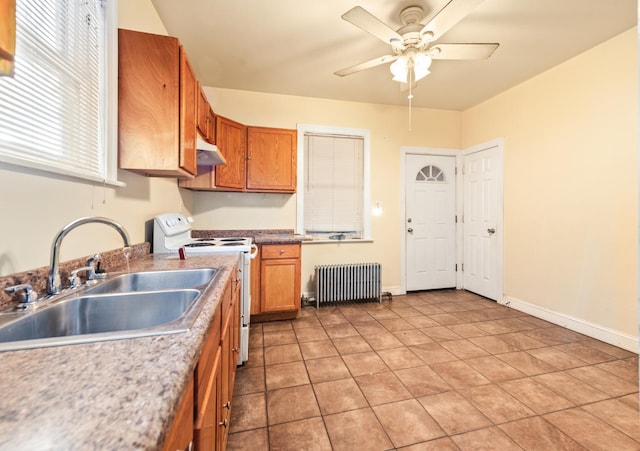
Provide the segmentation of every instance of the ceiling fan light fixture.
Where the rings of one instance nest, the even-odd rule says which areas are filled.
[[[403,83],[407,83],[408,70],[409,62],[409,58],[405,56],[400,56],[395,62],[390,65],[390,70],[393,75],[393,80]]]
[[[418,53],[412,56],[413,62],[413,66],[415,78],[415,82],[419,80],[430,74],[429,68],[432,62],[431,57],[422,53]]]

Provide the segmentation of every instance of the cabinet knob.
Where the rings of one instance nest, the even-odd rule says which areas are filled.
[[[223,404],[223,406],[221,407],[225,408],[230,409],[231,405],[231,401],[230,399],[227,403]]]
[[[219,422],[219,426],[225,427],[226,428],[228,423],[227,419],[223,419],[225,420],[221,422]]]
[[[279,253],[282,255],[283,253],[284,255],[285,250],[284,249],[280,249]]]

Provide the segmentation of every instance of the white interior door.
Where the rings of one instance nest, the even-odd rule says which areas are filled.
[[[406,291],[456,287],[455,251],[456,230],[455,219],[455,157],[407,154],[405,158],[405,200],[406,274]]]
[[[503,177],[502,148],[498,144],[490,147],[469,153],[464,158],[464,262],[463,283],[465,289],[498,301],[502,294],[502,201]]]

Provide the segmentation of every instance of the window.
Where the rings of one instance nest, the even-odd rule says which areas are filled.
[[[13,164],[101,182],[116,183],[116,154],[107,150],[116,146],[117,94],[114,88],[117,82],[116,46],[116,2],[107,0],[18,0],[16,7],[16,32],[17,36],[14,78],[0,77],[0,161]]]
[[[370,239],[369,188],[369,132],[365,130],[342,129],[327,127],[298,125],[299,170],[297,195],[298,199],[298,219],[297,230],[301,233],[312,236],[314,240],[347,240]]]
[[[429,182],[446,183],[446,179],[445,175],[441,169],[436,166],[430,165],[424,167],[417,173],[416,178],[416,182]]]

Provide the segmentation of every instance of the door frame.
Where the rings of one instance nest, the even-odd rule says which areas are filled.
[[[464,275],[462,269],[462,265],[464,258],[464,224],[462,220],[464,211],[464,176],[463,171],[465,156],[495,147],[499,150],[502,174],[497,215],[498,225],[503,232],[499,241],[497,255],[498,260],[497,277],[499,289],[497,302],[501,304],[504,296],[504,162],[504,138],[497,138],[467,148],[462,151],[458,149],[406,146],[401,146],[400,183],[400,215],[399,222],[400,256],[401,294],[406,294],[406,279],[407,275],[406,260],[405,220],[406,214],[406,196],[405,187],[406,167],[406,154],[412,154],[430,156],[451,156],[456,158],[456,177],[455,213],[457,217],[456,226],[456,264],[458,268],[456,275],[456,289],[464,289]]]
[[[504,223],[504,138],[498,138],[476,145],[467,148],[462,151],[463,165],[466,156],[486,150],[497,148],[499,156],[499,160],[501,176],[498,193],[498,204],[496,214],[497,223],[496,226],[501,232],[497,241],[497,248],[496,255],[497,259],[496,282],[498,286],[496,303],[502,304],[504,296],[504,238],[505,234]],[[460,171],[462,174],[460,178],[464,189],[464,171]],[[464,194],[463,192],[462,205],[462,210],[464,213]],[[462,286],[464,289],[464,275],[462,272]],[[461,240],[462,247],[465,243],[463,234]],[[464,255],[464,246],[463,248],[463,257]]]
[[[406,213],[406,194],[405,187],[406,183],[405,179],[406,175],[406,156],[410,154],[428,156],[442,156],[455,157],[455,165],[456,171],[455,180],[455,213],[458,219],[456,223],[455,256],[455,261],[459,269],[463,255],[462,238],[463,238],[460,218],[462,217],[462,177],[460,177],[460,170],[463,159],[463,154],[456,149],[405,146],[401,146],[400,180],[401,185],[400,192],[401,196],[400,203],[400,216],[399,220],[400,228],[400,253],[401,293],[406,294],[406,276],[407,278],[406,257],[405,221]],[[456,271],[456,288],[461,290],[463,281],[461,271]]]

